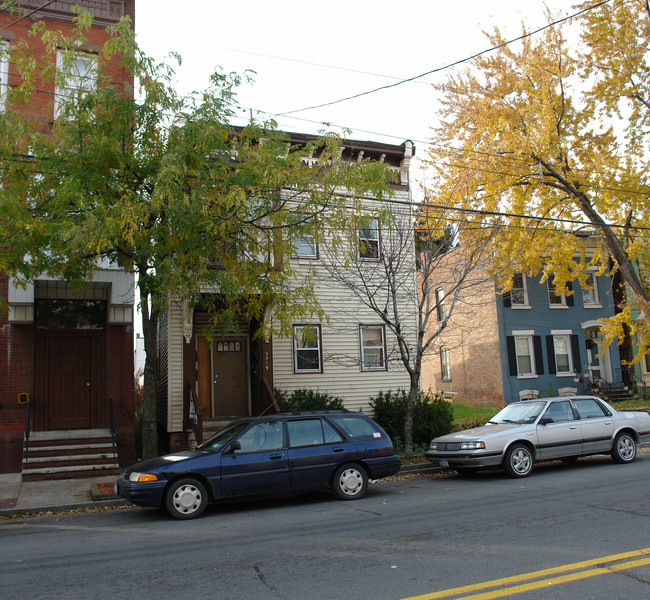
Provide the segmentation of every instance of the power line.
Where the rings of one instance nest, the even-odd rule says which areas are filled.
[[[0,32],[5,30],[26,18],[45,8],[57,0],[49,0],[44,4],[28,13],[24,14],[23,16],[7,25],[4,27],[0,28]],[[2,8],[7,8],[6,6]],[[14,8],[13,7],[8,8]]]
[[[593,9],[610,2],[612,0],[602,0],[602,1],[568,16],[562,18],[548,24],[533,31],[525,33],[517,37],[496,46],[492,47],[446,65],[409,78],[403,79],[396,83],[378,87],[370,90],[328,102],[299,109],[278,113],[277,116],[284,116],[337,104],[354,99],[399,86],[406,83],[412,82],[423,77],[446,70],[479,57],[483,55],[539,33],[549,28],[583,14]]]

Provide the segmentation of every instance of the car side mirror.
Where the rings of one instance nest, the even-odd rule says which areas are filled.
[[[552,418],[548,417],[542,417],[539,422],[540,425],[546,425],[554,422]]]
[[[237,450],[241,450],[241,445],[239,441],[233,441],[228,447],[226,453],[228,454],[232,454]]]

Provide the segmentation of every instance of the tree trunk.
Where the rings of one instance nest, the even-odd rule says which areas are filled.
[[[142,449],[143,459],[153,458],[159,454],[158,443],[156,400],[157,354],[157,333],[158,319],[156,310],[151,314],[149,308],[149,296],[141,290],[141,309],[145,351],[146,355],[144,373],[142,430]]]
[[[413,435],[414,409],[417,398],[419,388],[418,383],[418,378],[415,377],[413,373],[410,373],[410,384],[404,423],[404,443],[405,453],[408,458],[413,457]]]

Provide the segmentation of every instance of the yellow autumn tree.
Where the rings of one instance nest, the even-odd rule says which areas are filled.
[[[608,341],[624,336],[624,324],[640,334],[639,356],[650,349],[650,222],[650,185],[648,180],[650,129],[650,77],[648,55],[650,36],[650,8],[645,0],[589,2],[574,7],[578,16],[509,44],[497,30],[486,36],[496,49],[475,59],[469,67],[437,87],[441,93],[440,125],[435,132],[428,162],[436,176],[427,196],[429,210],[453,210],[463,223],[491,223],[498,231],[494,248],[494,266],[503,290],[510,288],[512,272],[521,271],[553,280],[558,294],[568,292],[567,283],[577,279],[585,286],[587,269],[596,266],[603,274],[612,264],[626,285],[625,304],[607,326]],[[642,321],[631,319],[637,310],[645,317]]]

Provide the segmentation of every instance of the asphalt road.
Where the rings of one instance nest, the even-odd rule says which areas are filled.
[[[446,473],[373,483],[364,500],[350,502],[334,501],[326,494],[225,505],[210,508],[201,519],[185,522],[171,520],[158,510],[135,508],[88,514],[69,514],[0,521],[0,598],[12,599],[97,599],[324,600],[333,598],[383,600],[439,598],[517,598],[523,600],[647,599],[650,595],[650,451],[644,450],[633,465],[615,465],[608,457],[585,458],[570,467],[557,462],[538,466],[530,478],[515,481],[496,471],[469,479]]]

